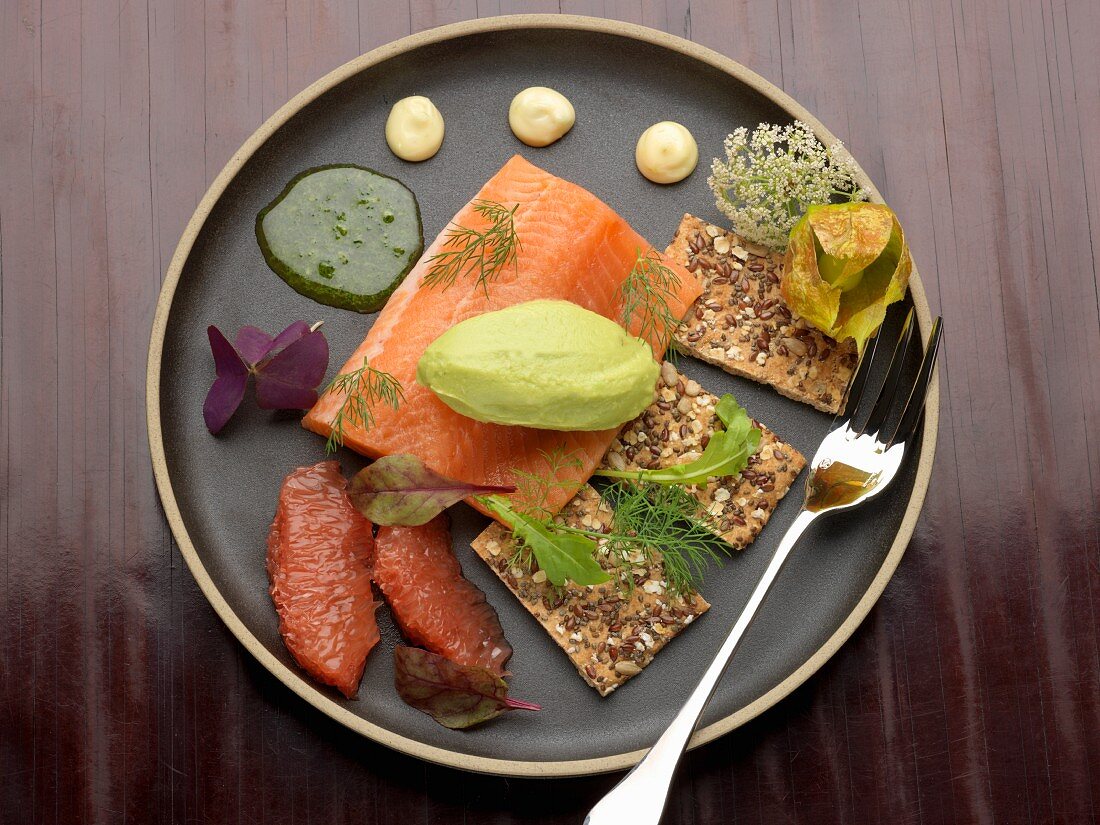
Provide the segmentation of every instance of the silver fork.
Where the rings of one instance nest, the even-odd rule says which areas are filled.
[[[799,538],[812,523],[826,514],[859,507],[886,489],[896,475],[916,435],[941,338],[942,318],[935,319],[916,379],[910,389],[898,425],[888,437],[882,431],[891,411],[896,409],[906,352],[914,335],[913,310],[908,311],[884,381],[864,425],[855,424],[880,336],[874,338],[849,384],[841,410],[811,462],[803,507],[780,543],[763,576],[710,666],[674,720],[640,762],[589,812],[584,825],[656,825],[660,822],[676,767],[708,703],[759,608]]]

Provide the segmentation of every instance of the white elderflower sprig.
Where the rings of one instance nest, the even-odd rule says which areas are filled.
[[[866,201],[869,194],[855,183],[855,167],[838,142],[829,147],[824,146],[805,122],[797,121],[788,126],[761,123],[751,134],[742,126],[727,137],[724,144],[726,159],[714,159],[708,183],[714,192],[718,209],[729,218],[737,232],[749,240],[776,249],[786,248],[791,229],[809,205],[830,203],[835,196],[851,201]]]

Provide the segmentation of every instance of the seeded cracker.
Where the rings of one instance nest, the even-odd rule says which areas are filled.
[[[664,467],[693,460],[700,456],[718,422],[713,412],[719,398],[704,391],[698,383],[678,373],[673,365],[666,361],[662,366],[656,400],[641,416],[624,426],[603,460],[603,467],[619,470]],[[738,550],[748,546],[765,526],[773,511],[806,463],[799,451],[782,441],[766,427],[754,421],[762,432],[759,449],[739,476],[714,479],[709,484],[688,487],[712,518],[718,535]]]
[[[516,547],[510,532],[495,521],[473,541],[473,549],[482,557],[570,658],[583,679],[605,697],[648,665],[659,650],[710,606],[698,593],[679,599],[666,593],[662,566],[658,560],[652,567],[634,566],[635,586],[630,593],[621,588],[615,578],[619,569],[602,553],[597,553],[598,562],[614,576],[610,582],[586,588],[570,583],[558,590],[542,577],[508,565]],[[594,529],[610,523],[611,511],[592,487],[586,484],[556,517],[566,525]]]
[[[494,522],[472,543],[474,548],[570,657],[583,679],[605,696],[645,667],[668,641],[710,607],[698,593],[681,601],[667,595],[660,563],[651,568],[636,566],[634,594],[623,593],[615,580],[592,588],[569,585],[558,594],[547,582],[508,564],[516,547],[508,530]],[[639,417],[625,426],[605,457],[604,466],[616,469],[639,469],[680,463],[697,458],[714,428],[714,407],[718,399],[664,362],[655,402]],[[688,487],[714,518],[717,534],[739,550],[753,542],[805,464],[803,456],[760,424],[762,433],[760,447],[740,476],[717,479],[706,485]],[[611,510],[592,487],[586,484],[557,516],[566,525],[596,529],[611,522]],[[601,554],[597,559],[614,577],[619,570]]]
[[[694,273],[705,286],[691,313],[673,336],[679,349],[730,372],[774,387],[780,394],[835,414],[858,357],[853,340],[839,344],[794,315],[784,302],[779,290],[782,256],[690,215],[685,215],[666,254]]]

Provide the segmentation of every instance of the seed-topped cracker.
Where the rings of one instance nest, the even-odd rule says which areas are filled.
[[[779,393],[827,412],[836,413],[858,357],[854,341],[838,343],[812,327],[788,308],[779,290],[782,256],[747,241],[731,232],[686,214],[665,254],[695,274],[703,284],[704,291],[674,336],[679,349],[730,372],[774,387]]]
[[[570,583],[556,589],[541,571],[530,572],[513,563],[516,547],[511,531],[494,522],[474,540],[472,546],[567,654],[583,679],[604,697],[638,673],[651,662],[658,651],[709,608],[708,602],[695,592],[679,596],[669,593],[660,560],[639,563],[625,570],[610,559],[607,550],[597,550],[596,559],[611,575],[611,581],[596,586],[580,586]],[[597,530],[610,524],[612,510],[592,487],[586,484],[555,518],[564,525]],[[633,575],[633,588],[623,588],[620,575]]]
[[[707,445],[716,425],[721,426],[713,411],[719,398],[704,391],[698,383],[680,374],[672,363],[665,361],[662,365],[656,400],[642,415],[624,426],[603,460],[603,467],[619,470],[647,469],[684,463],[698,458]],[[762,433],[760,446],[739,476],[716,478],[707,484],[687,486],[709,515],[714,532],[737,549],[742,549],[751,543],[765,526],[771,514],[805,465],[805,459],[798,450],[782,441],[767,427],[754,421]]]

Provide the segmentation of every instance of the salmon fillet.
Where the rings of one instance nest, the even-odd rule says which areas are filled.
[[[439,235],[387,303],[363,342],[340,371],[358,370],[366,359],[375,368],[392,374],[401,384],[406,399],[396,411],[383,404],[374,405],[375,424],[369,429],[347,427],[343,443],[368,457],[411,452],[436,471],[450,477],[480,484],[506,485],[514,483],[516,470],[545,477],[548,469],[545,454],[562,451],[577,460],[559,468],[557,481],[541,504],[548,512],[556,512],[570,499],[599,463],[618,431],[560,432],[482,423],[456,413],[415,380],[417,362],[426,348],[447,329],[471,317],[535,299],[564,299],[616,321],[622,309],[616,293],[639,256],[653,249],[625,220],[587,190],[544,171],[517,155],[511,158],[474,198],[516,206],[514,226],[521,245],[516,266],[504,269],[485,291],[476,287],[474,277],[464,277],[449,288],[421,286],[432,256],[447,247],[446,231]],[[682,319],[701,292],[701,286],[682,265],[662,255],[661,260],[680,278],[679,292],[669,300],[670,309]],[[304,427],[327,438],[332,422],[345,397],[341,393],[325,394],[303,419]],[[452,223],[477,229],[487,226],[468,202],[454,218]]]

